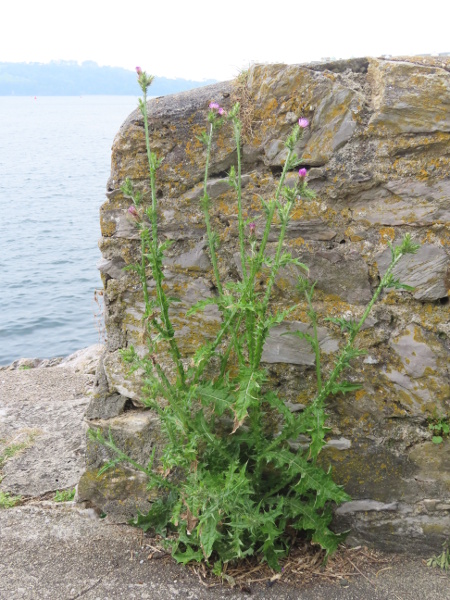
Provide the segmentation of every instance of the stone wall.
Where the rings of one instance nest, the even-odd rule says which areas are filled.
[[[296,151],[302,156],[316,199],[298,204],[288,231],[286,246],[310,268],[310,278],[316,281],[316,306],[320,316],[360,316],[390,258],[387,241],[398,241],[407,232],[422,245],[417,255],[405,258],[395,271],[401,281],[415,287],[414,293],[395,291],[384,294],[362,333],[360,342],[369,352],[350,374],[350,379],[364,382],[364,390],[330,399],[328,408],[331,431],[322,461],[333,466],[334,476],[354,498],[336,511],[336,528],[351,528],[350,543],[367,543],[395,550],[437,551],[450,532],[450,440],[433,445],[428,427],[430,418],[450,414],[449,368],[450,342],[449,306],[450,194],[450,58],[408,57],[390,59],[355,59],[324,64],[254,66],[237,80],[149,101],[151,147],[165,160],[158,174],[161,237],[175,241],[166,259],[166,286],[181,300],[171,312],[181,350],[188,359],[201,341],[214,335],[219,319],[214,307],[186,319],[186,311],[194,302],[215,293],[200,205],[205,150],[195,137],[205,128],[208,103],[215,100],[227,109],[240,99],[244,121],[244,202],[248,216],[255,221],[260,213],[259,195],[266,199],[273,193],[285,154],[284,139],[300,115],[312,122]],[[106,201],[101,210],[101,269],[105,290],[107,349],[98,369],[96,394],[86,415],[90,425],[111,430],[118,443],[143,461],[160,439],[156,415],[139,407],[140,376],[128,377],[118,351],[131,343],[144,352],[140,322],[143,304],[137,275],[122,268],[139,258],[139,240],[134,226],[125,219],[129,202],[119,190],[126,176],[149,198],[143,122],[137,110],[128,117],[115,138]],[[289,320],[272,330],[262,358],[294,411],[308,402],[314,382],[313,357],[308,346],[294,336],[280,336],[288,329],[302,329],[307,325],[306,308],[295,287],[297,271],[289,267],[277,278],[273,306],[299,303]],[[125,468],[96,477],[96,471],[107,457],[105,450],[88,441],[87,469],[79,484],[79,499],[88,499],[117,521],[149,507],[148,491],[139,475]],[[212,219],[221,239],[219,269],[226,280],[239,278],[236,201],[224,178],[235,158],[230,128],[223,127],[215,140],[209,185],[213,206]],[[320,330],[325,359],[331,361],[340,339],[338,331],[324,326]],[[269,248],[276,238],[276,225]]]

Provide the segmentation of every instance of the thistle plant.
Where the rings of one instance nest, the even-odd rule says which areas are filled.
[[[256,554],[276,571],[297,535],[306,536],[325,550],[327,555],[334,552],[344,537],[331,531],[332,507],[350,498],[316,462],[326,442],[326,400],[335,393],[352,391],[356,386],[341,379],[345,369],[363,352],[355,346],[355,338],[383,289],[402,286],[391,273],[403,255],[418,251],[408,235],[399,246],[391,247],[392,261],[359,322],[331,318],[342,328],[345,340],[332,368],[323,372],[318,335],[318,317],[313,304],[314,284],[307,279],[308,268],[284,249],[286,232],[295,204],[315,196],[307,184],[307,168],[300,167],[294,186],[286,186],[286,176],[301,164],[294,150],[310,122],[301,116],[285,141],[287,155],[273,198],[261,199],[260,240],[256,235],[256,221],[244,218],[241,175],[241,125],[238,102],[228,113],[217,102],[210,103],[207,116],[208,128],[198,138],[205,146],[205,174],[201,201],[216,295],[191,307],[188,316],[215,303],[222,319],[214,338],[200,347],[187,367],[180,351],[170,316],[171,299],[166,292],[162,262],[169,242],[159,242],[156,177],[161,161],[150,148],[146,92],[153,78],[138,68],[138,81],[144,96],[138,103],[143,117],[150,183],[151,201],[147,205],[128,179],[122,187],[122,193],[133,201],[127,213],[140,233],[141,261],[131,267],[140,278],[145,308],[142,321],[147,345],[146,355],[140,356],[132,346],[122,351],[123,360],[144,373],[146,395],[140,401],[159,415],[165,443],[160,456],[152,455],[146,465],[139,464],[118,447],[110,433],[107,437],[99,430],[91,432],[91,437],[111,449],[113,458],[102,467],[102,472],[124,461],[147,475],[149,488],[160,491],[147,516],[139,513],[134,523],[144,529],[167,535],[174,556],[179,562],[202,561],[212,562],[219,573],[224,563]],[[267,371],[261,363],[264,346],[271,328],[287,319],[296,306],[276,311],[270,302],[278,273],[287,265],[295,265],[304,275],[299,278],[299,288],[308,306],[311,333],[293,333],[309,342],[314,352],[317,390],[304,410],[292,413],[270,385]],[[232,126],[237,164],[230,170],[228,182],[236,197],[241,280],[223,283],[218,265],[219,240],[211,221],[212,204],[207,186],[214,135],[223,126]],[[274,256],[268,252],[268,239],[276,219],[280,230]],[[307,449],[291,449],[301,434],[310,440]],[[166,369],[159,358],[168,352],[174,368]],[[263,271],[266,279],[263,291],[256,285]],[[150,294],[147,282],[150,272],[156,289]]]

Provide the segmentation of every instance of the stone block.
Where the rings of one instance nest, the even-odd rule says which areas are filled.
[[[206,128],[208,105],[214,99],[228,110],[239,99],[245,115],[243,151],[243,207],[245,218],[256,222],[256,245],[263,235],[261,199],[273,199],[286,151],[284,141],[299,117],[306,117],[311,123],[295,150],[304,162],[316,199],[299,198],[286,235],[285,249],[307,266],[309,280],[315,283],[315,304],[319,319],[319,335],[327,372],[340,342],[323,326],[326,316],[360,318],[390,260],[388,240],[395,243],[409,231],[421,246],[418,254],[402,259],[393,274],[415,290],[383,293],[375,316],[360,335],[358,345],[371,351],[342,376],[365,387],[350,395],[338,394],[328,399],[330,432],[320,460],[354,498],[336,513],[337,527],[351,529],[350,542],[398,550],[438,550],[449,531],[448,447],[432,444],[427,422],[432,413],[449,414],[449,375],[450,353],[448,307],[449,278],[450,58],[406,57],[399,59],[355,59],[304,65],[252,65],[245,81],[221,83],[177,95],[149,101],[150,146],[163,160],[157,179],[160,241],[174,241],[164,260],[164,284],[169,295],[180,299],[169,307],[183,359],[188,362],[201,343],[214,337],[222,321],[215,305],[188,317],[187,312],[194,303],[217,293],[200,205],[203,189],[204,147],[196,137]],[[121,443],[144,460],[154,446],[162,443],[155,417],[142,409],[142,373],[129,374],[119,352],[133,344],[140,355],[148,351],[142,329],[143,302],[137,275],[122,268],[140,259],[137,229],[125,216],[129,203],[119,188],[127,176],[150,202],[142,118],[137,110],[126,119],[114,141],[111,174],[106,201],[101,210],[101,270],[105,287],[107,347],[87,417],[107,432],[111,426]],[[292,321],[273,327],[262,354],[270,377],[291,410],[302,410],[316,392],[313,354],[306,341],[284,334],[291,330],[308,331],[306,303],[295,285],[304,271],[292,265],[278,272],[269,309],[275,313],[295,304]],[[211,222],[218,239],[219,270],[225,282],[234,283],[241,275],[235,197],[227,182],[227,172],[237,159],[230,127],[223,127],[215,138],[207,187],[211,200]],[[141,476],[125,469],[96,480],[95,471],[108,458],[104,451],[89,442],[82,493],[111,516],[128,514],[148,506],[149,496]],[[267,253],[273,257],[280,228],[276,218],[270,230]],[[160,363],[173,375],[167,356],[161,352]],[[295,169],[285,181],[292,188],[298,176]],[[291,442],[301,452],[308,438]],[[267,275],[263,268],[257,283],[259,292]],[[149,274],[148,287],[151,295],[156,288]]]

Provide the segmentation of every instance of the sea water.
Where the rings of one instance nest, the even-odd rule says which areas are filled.
[[[0,366],[22,357],[45,357],[65,356],[81,348],[102,341],[100,311],[94,299],[95,290],[103,286],[96,266],[100,258],[98,247],[99,231],[99,207],[105,200],[105,190],[110,168],[112,142],[122,122],[137,105],[137,98],[124,96],[86,96],[82,97],[0,97]]]

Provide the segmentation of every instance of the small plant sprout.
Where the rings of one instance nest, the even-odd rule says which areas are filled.
[[[73,489],[64,490],[60,491],[58,489],[55,493],[54,500],[56,502],[70,502],[74,500],[76,491],[74,487]]]
[[[0,491],[0,509],[4,509],[11,508],[18,504],[22,501],[22,497],[20,496],[12,496],[7,492]]]
[[[402,285],[392,277],[393,268],[403,256],[419,249],[407,235],[400,244],[392,247],[392,261],[359,321],[344,323],[345,339],[331,367],[322,368],[318,332],[318,318],[313,301],[315,284],[307,280],[308,268],[285,248],[288,227],[295,207],[315,196],[307,181],[307,171],[294,151],[310,123],[302,116],[285,138],[286,158],[272,197],[261,199],[260,214],[249,217],[242,191],[241,124],[239,103],[226,110],[213,100],[206,107],[207,129],[197,136],[204,146],[205,167],[200,205],[203,215],[215,294],[199,301],[187,312],[187,318],[215,304],[222,320],[213,337],[198,348],[189,364],[182,358],[169,309],[175,300],[169,297],[162,266],[169,243],[158,238],[158,208],[155,177],[162,160],[150,148],[146,95],[152,78],[139,68],[138,81],[144,95],[139,104],[143,117],[151,196],[148,207],[128,179],[120,189],[133,204],[124,208],[140,234],[141,261],[131,267],[140,278],[144,307],[142,322],[148,351],[143,357],[131,346],[122,351],[122,359],[134,370],[141,368],[145,374],[146,393],[140,400],[159,415],[165,443],[157,459],[154,452],[143,466],[119,448],[111,433],[107,436],[99,429],[90,431],[91,438],[107,448],[112,458],[102,466],[101,474],[124,461],[147,475],[149,488],[159,492],[147,515],[137,514],[134,524],[165,536],[176,560],[183,563],[205,561],[222,573],[226,563],[254,555],[278,571],[297,534],[306,537],[332,555],[345,536],[331,531],[332,507],[350,499],[348,495],[318,463],[318,457],[326,442],[326,402],[333,393],[354,391],[355,385],[341,379],[349,365],[363,353],[354,342],[382,290]],[[271,302],[275,282],[282,268],[293,266],[300,272],[299,286],[307,304],[311,333],[293,333],[309,342],[315,355],[316,387],[304,411],[290,412],[285,402],[269,384],[269,375],[262,361],[264,346],[271,328],[287,320],[296,306],[275,310]],[[240,280],[224,282],[219,267],[219,234],[214,230],[208,182],[214,136],[220,127],[228,127],[232,131],[237,163],[229,170],[228,183],[236,201],[236,215],[240,265]],[[300,436],[309,440],[305,448],[291,449]],[[300,168],[293,185],[286,185],[286,176]],[[269,252],[269,243],[276,222],[278,237]],[[172,368],[164,366],[169,354]]]
[[[439,445],[445,440],[443,439],[448,437],[450,433],[450,418],[447,416],[443,416],[439,417],[435,417],[431,419],[428,428],[433,434],[432,441],[433,443]]]
[[[427,566],[441,569],[445,571],[450,571],[450,550],[449,541],[447,540],[443,545],[443,551],[439,554],[427,560]]]

